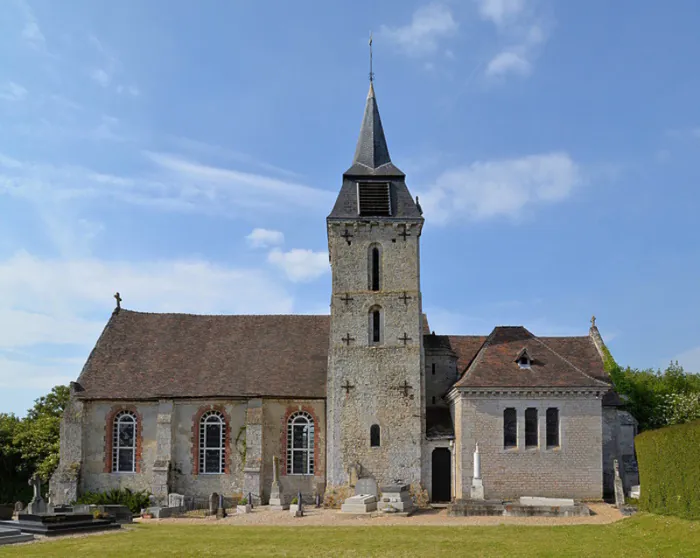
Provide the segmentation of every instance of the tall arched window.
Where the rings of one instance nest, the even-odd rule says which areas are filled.
[[[201,416],[199,427],[199,473],[220,474],[225,472],[226,454],[225,439],[226,441],[226,424],[222,413],[215,411],[208,411]]]
[[[374,245],[370,247],[370,255],[369,259],[370,269],[370,289],[373,291],[380,291],[381,269],[381,257],[379,245]]]
[[[302,411],[291,414],[288,420],[287,427],[287,473],[291,475],[310,475],[314,474],[314,424],[313,418],[309,413]]]
[[[135,472],[136,468],[137,418],[135,414],[129,411],[120,411],[114,418],[112,436],[113,434],[112,453],[112,472]]]
[[[380,344],[382,341],[382,309],[378,306],[373,306],[369,312],[369,340],[370,344]]]
[[[370,429],[370,447],[380,447],[380,426],[377,424],[373,424]]]

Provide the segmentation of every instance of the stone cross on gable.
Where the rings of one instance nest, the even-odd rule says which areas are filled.
[[[120,310],[121,306],[120,305],[122,301],[122,299],[119,292],[116,292],[114,296],[117,305],[115,309]]]

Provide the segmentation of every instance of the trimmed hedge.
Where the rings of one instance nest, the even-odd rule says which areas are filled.
[[[87,492],[83,494],[74,503],[81,504],[108,505],[113,504],[124,505],[128,507],[132,513],[139,513],[141,509],[149,507],[149,494],[147,491],[133,492],[128,488],[123,489],[114,489],[104,492]]]
[[[700,519],[700,420],[689,423],[681,424],[644,432],[635,437],[635,441],[639,470],[641,490],[639,509],[653,513],[676,516],[687,519]]]

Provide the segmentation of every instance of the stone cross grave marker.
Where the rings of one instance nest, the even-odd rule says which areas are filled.
[[[41,495],[41,480],[36,474],[29,479],[28,484],[34,489],[33,497],[28,506],[28,512],[31,514],[41,514],[47,512],[47,507],[45,502]]]

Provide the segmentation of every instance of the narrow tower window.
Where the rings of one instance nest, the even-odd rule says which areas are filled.
[[[380,447],[380,426],[377,424],[373,424],[370,429],[370,443],[371,447]]]
[[[382,310],[379,306],[375,306],[370,309],[369,316],[369,343],[372,345],[376,345],[382,343]]]
[[[371,291],[380,291],[380,259],[379,248],[375,246],[371,250]]]

